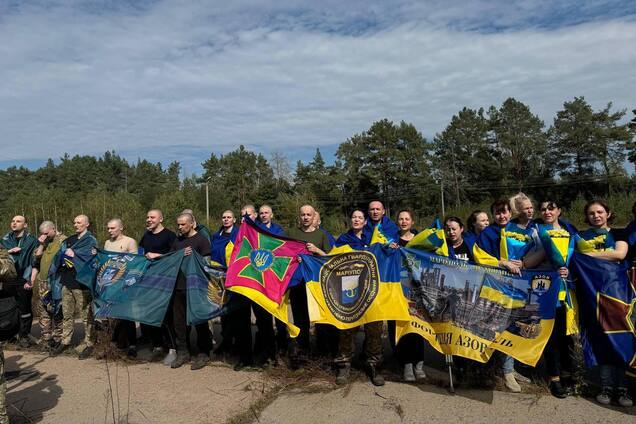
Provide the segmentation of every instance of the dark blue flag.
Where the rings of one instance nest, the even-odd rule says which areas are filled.
[[[571,263],[575,280],[576,290],[580,313],[580,322],[582,339],[587,365],[626,363],[627,367],[636,368],[636,313],[635,309],[636,301],[636,291],[629,279],[626,264],[599,259],[580,253],[575,253]]]

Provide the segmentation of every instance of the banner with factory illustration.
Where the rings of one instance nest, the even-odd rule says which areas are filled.
[[[499,268],[479,266],[414,249],[402,248],[403,265],[401,278],[404,292],[407,297],[411,321],[397,323],[396,338],[411,333],[419,334],[441,353],[461,356],[481,362],[487,362],[495,349],[512,356],[521,362],[534,366],[539,360],[552,331],[559,290],[559,277],[556,272],[523,270],[521,275],[512,274]]]

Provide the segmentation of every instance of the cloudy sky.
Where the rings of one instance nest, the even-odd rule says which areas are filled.
[[[564,101],[583,95],[597,109],[612,101],[617,109],[636,109],[636,1],[537,0],[509,1],[466,0],[462,1],[293,0],[231,1],[164,0],[54,1],[0,0],[0,168],[16,164],[38,166],[49,157],[57,158],[63,154],[99,154],[112,149],[132,160],[141,157],[165,163],[179,159],[188,173],[200,171],[200,163],[212,152],[225,153],[243,144],[268,156],[274,151],[285,153],[290,160],[309,160],[318,146],[330,157],[338,144],[382,118],[413,123],[427,138],[442,130],[459,108],[498,105],[509,96],[525,102],[549,125]]]

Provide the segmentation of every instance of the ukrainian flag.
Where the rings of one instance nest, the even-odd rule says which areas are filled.
[[[615,241],[611,233],[606,229],[599,229],[591,228],[581,232],[576,237],[576,251],[582,253],[609,251],[614,250],[615,246]]]
[[[311,322],[333,325],[342,330],[357,327],[366,323],[386,320],[411,321],[406,299],[403,294],[400,276],[401,268],[401,255],[398,249],[392,249],[377,243],[366,249],[326,256],[301,255],[302,259],[301,263],[303,276],[306,283],[309,315]]]
[[[519,227],[515,224],[509,223],[506,227],[501,230],[501,243],[500,247],[501,251],[501,258],[508,260],[521,260],[530,250],[533,246],[533,242],[527,230]]]
[[[505,260],[522,259],[525,254],[533,247],[533,242],[527,231],[518,227],[516,224],[508,223],[505,228],[501,228],[494,224],[487,227],[479,236],[473,247],[473,253],[476,263],[495,267],[499,267],[499,260]]]
[[[485,274],[480,293],[480,297],[500,304],[509,309],[524,308],[527,302],[527,294],[522,290],[515,288],[513,284],[501,280],[501,279],[489,274]]]
[[[418,249],[448,257],[450,255],[443,228],[439,219],[435,219],[431,226],[417,234],[413,238],[406,246],[408,248]]]
[[[552,225],[538,225],[540,239],[547,257],[556,268],[564,267],[568,267],[571,258],[574,251],[576,237],[564,228],[554,229]],[[558,300],[564,304],[566,308],[566,335],[576,334],[579,332],[578,323],[578,306],[572,289],[568,287],[566,279],[560,278]]]

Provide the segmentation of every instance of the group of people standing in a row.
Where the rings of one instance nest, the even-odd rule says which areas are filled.
[[[292,368],[301,367],[312,357],[332,357],[337,367],[336,383],[347,383],[353,354],[355,329],[342,331],[325,324],[315,325],[315,342],[312,349],[306,291],[303,284],[297,284],[288,290],[294,322],[301,334],[291,342],[285,326],[257,304],[237,293],[231,293],[229,313],[221,317],[221,343],[213,350],[213,336],[208,322],[196,326],[196,347],[189,342],[191,330],[186,322],[187,301],[185,278],[180,272],[162,328],[140,324],[142,336],[152,347],[152,358],[176,369],[190,361],[192,370],[203,368],[213,354],[238,356],[235,369],[276,363],[280,355],[288,354]],[[40,222],[38,237],[29,233],[25,217],[18,215],[12,219],[10,232],[1,239],[0,243],[14,258],[18,279],[3,283],[2,296],[15,296],[22,316],[17,344],[25,348],[37,343],[55,355],[70,350],[74,332],[74,318],[78,314],[84,322],[85,336],[75,349],[81,360],[94,354],[95,324],[92,319],[90,291],[77,281],[75,264],[80,256],[96,253],[97,241],[90,231],[90,221],[86,215],[78,215],[73,222],[75,233],[67,238],[58,232],[52,221]],[[555,268],[542,247],[538,232],[538,224],[574,235],[578,231],[561,217],[561,209],[556,201],[545,201],[540,204],[540,217],[535,219],[534,205],[528,197],[520,193],[512,198],[495,201],[491,206],[492,224],[486,211],[475,211],[468,217],[466,227],[459,217],[446,217],[443,224],[450,257],[479,264],[497,266],[518,274],[520,269]],[[336,239],[321,227],[319,213],[309,204],[299,208],[298,225],[286,231],[275,222],[272,208],[268,205],[243,207],[239,216],[246,216],[271,233],[285,236],[305,242],[308,251],[315,255],[327,255],[333,248],[347,245],[355,250],[370,246],[373,232],[378,225],[393,247],[406,246],[416,235],[414,216],[410,210],[399,210],[395,223],[387,216],[381,201],[371,201],[367,210],[355,209],[349,216],[350,229]],[[181,248],[186,256],[193,252],[227,266],[229,246],[235,243],[238,231],[237,218],[230,209],[222,213],[220,228],[213,232],[197,222],[191,210],[185,210],[176,217],[177,234],[164,226],[161,210],[153,209],[147,212],[146,230],[138,242],[125,235],[122,220],[115,217],[106,223],[109,236],[103,247],[107,251],[144,254],[150,261]],[[552,394],[564,398],[568,392],[572,339],[566,335],[564,299],[560,299],[553,332],[544,352]],[[613,241],[611,247],[598,242],[594,251],[588,254],[604,260],[623,261],[628,255],[627,232],[609,227],[613,217],[609,206],[599,200],[587,203],[584,211],[586,222],[593,228],[606,230]],[[388,322],[388,333],[395,355],[402,365],[404,381],[424,379],[424,339],[414,334],[405,335],[395,346],[395,323]],[[619,405],[630,406],[632,402],[626,385],[624,364],[617,362],[600,365],[602,389],[596,400],[608,405],[614,395]],[[382,360],[383,322],[365,324],[364,358],[367,372],[374,385],[383,385],[384,380],[378,368]],[[502,258],[500,250],[501,230],[512,225],[520,228],[534,241],[532,249],[521,259]],[[133,322],[117,320],[113,340],[132,357],[137,357],[137,325]],[[501,355],[501,369],[506,387],[513,392],[521,392],[512,357]],[[62,288],[61,308],[53,308],[50,301],[51,266],[56,266]],[[43,301],[36,305],[42,337],[37,341],[31,334],[32,315],[31,304],[32,290],[37,290]],[[564,277],[568,277],[568,269],[560,266],[557,271]],[[60,254],[64,257],[61,265],[54,264],[54,258]],[[256,332],[252,333],[252,316],[255,316]]]

